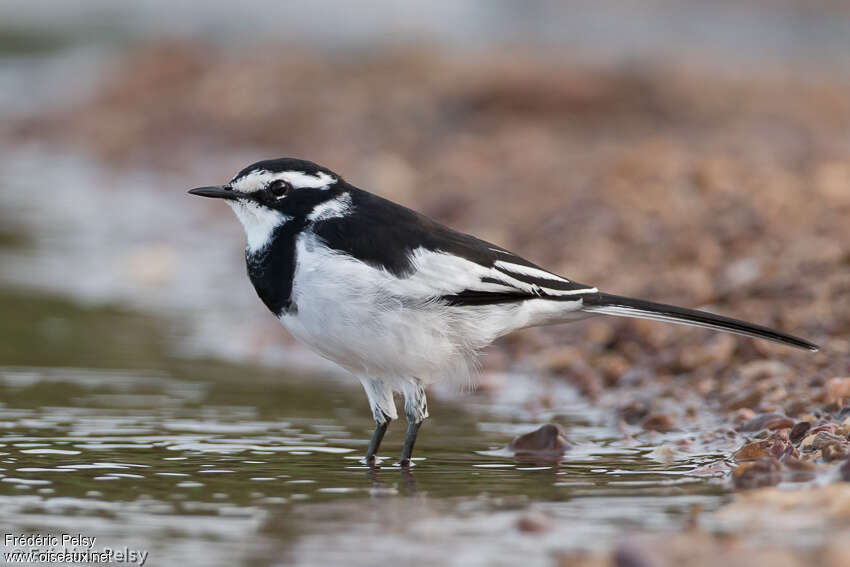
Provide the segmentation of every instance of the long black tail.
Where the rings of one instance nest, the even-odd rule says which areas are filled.
[[[819,351],[819,346],[800,338],[758,325],[702,311],[603,293],[584,296],[583,307],[584,311],[624,317],[640,318],[713,329],[772,341],[811,351]]]

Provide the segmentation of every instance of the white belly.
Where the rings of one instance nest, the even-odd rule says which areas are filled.
[[[416,278],[400,279],[386,271],[370,266],[347,255],[330,250],[308,233],[299,237],[296,250],[298,263],[293,282],[292,299],[298,310],[281,316],[281,322],[295,337],[326,357],[361,377],[378,378],[393,386],[414,376],[427,384],[439,380],[448,380],[461,384],[468,383],[475,370],[478,351],[497,337],[517,328],[547,322],[554,312],[564,314],[565,304],[544,300],[534,300],[521,303],[476,307],[451,307],[428,300]]]

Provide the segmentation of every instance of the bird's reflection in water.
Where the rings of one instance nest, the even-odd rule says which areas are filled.
[[[390,467],[382,468],[378,466],[374,466],[367,469],[366,476],[374,489],[385,491],[396,487],[401,495],[409,497],[418,495],[418,491],[414,473],[409,467]],[[401,480],[399,483],[397,474],[401,476]]]

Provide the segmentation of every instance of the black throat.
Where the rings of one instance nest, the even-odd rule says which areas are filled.
[[[265,305],[278,317],[288,313],[297,313],[297,306],[292,299],[292,292],[296,261],[296,238],[307,225],[305,218],[291,220],[276,228],[269,242],[262,250],[252,253],[246,251],[246,260],[248,275],[258,295]]]

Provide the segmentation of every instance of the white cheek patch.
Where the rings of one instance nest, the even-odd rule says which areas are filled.
[[[347,216],[351,212],[352,204],[351,195],[347,192],[333,199],[327,201],[316,205],[312,211],[307,218],[312,221],[318,221]]]
[[[247,238],[247,250],[251,255],[264,249],[270,242],[276,228],[289,221],[290,217],[275,210],[264,207],[256,203],[239,201],[227,201],[244,227]]]
[[[319,172],[315,175],[309,174],[299,171],[288,171],[275,174],[275,179],[282,179],[288,182],[295,188],[308,188],[327,189],[338,181],[336,178],[323,172]]]

